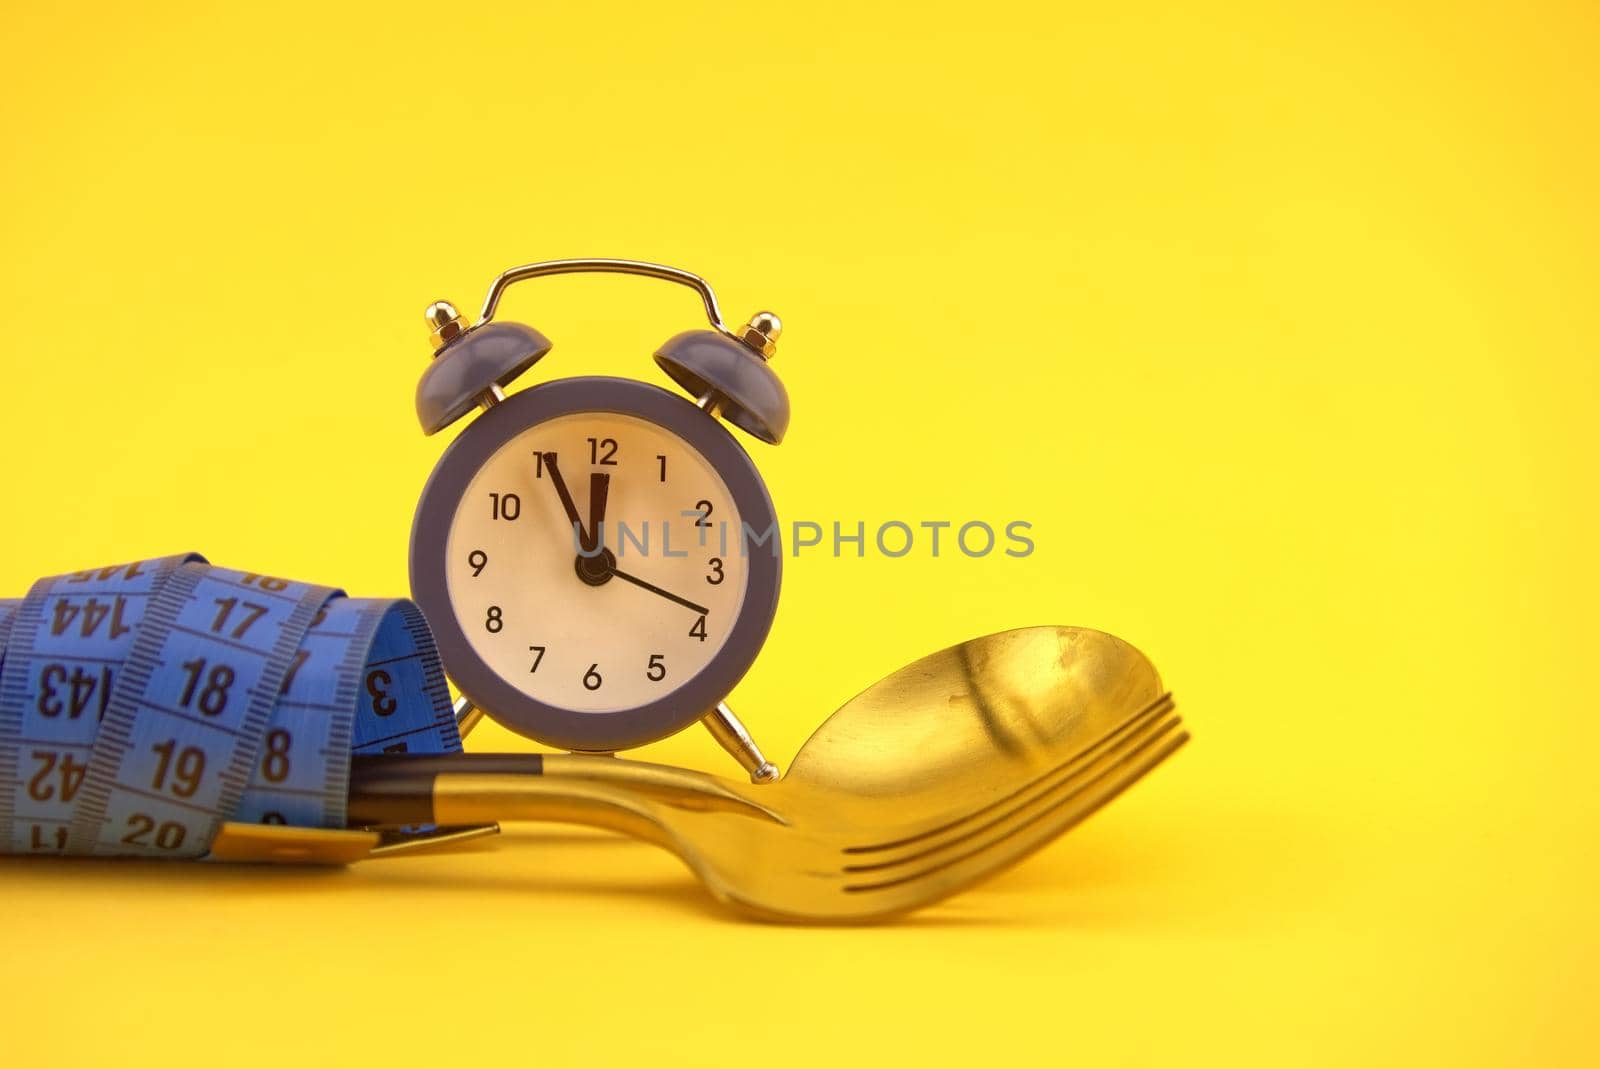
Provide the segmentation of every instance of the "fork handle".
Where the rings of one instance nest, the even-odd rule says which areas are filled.
[[[448,755],[357,755],[352,758],[346,823],[353,827],[426,824],[435,822],[434,809],[435,786],[440,775],[467,773],[500,774],[533,777],[543,776],[544,754],[452,754]]]
[[[607,756],[574,754],[451,754],[443,755],[358,755],[352,758],[347,816],[351,828],[459,822],[455,809],[472,802],[472,783],[487,784],[487,777],[509,778],[527,785],[534,796],[550,801],[569,789],[588,799],[597,791],[609,791],[619,798],[654,801],[685,809],[734,811],[778,819],[763,803],[774,796],[775,785],[753,788],[704,773]],[[520,819],[507,813],[489,819]],[[451,815],[440,814],[441,804],[452,811]],[[452,785],[442,792],[441,783]]]
[[[654,808],[642,792],[579,776],[546,775],[546,755],[454,755],[446,762],[423,756],[398,758],[393,756],[358,757],[352,760],[348,821],[352,826],[435,824],[445,826],[467,826],[503,821],[548,821],[604,828],[671,848],[672,836],[661,825]]]

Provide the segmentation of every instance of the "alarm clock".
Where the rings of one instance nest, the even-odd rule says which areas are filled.
[[[782,558],[773,503],[755,465],[728,427],[769,445],[781,443],[790,419],[788,395],[770,366],[782,324],[772,313],[759,313],[736,331],[725,326],[712,288],[699,276],[666,265],[616,259],[572,259],[527,264],[504,272],[492,283],[477,322],[469,325],[449,302],[436,302],[426,310],[434,354],[416,389],[416,411],[424,433],[431,435],[476,412],[435,466],[418,503],[410,545],[411,589],[437,640],[445,669],[460,692],[457,719],[465,731],[483,714],[526,737],[564,750],[605,753],[645,745],[702,720],[758,783],[779,775],[724,701],[759,653],[775,617]],[[586,375],[547,381],[507,396],[504,389],[548,354],[553,344],[533,327],[494,318],[507,286],[534,278],[582,271],[641,275],[685,285],[699,293],[710,328],[677,333],[656,349],[655,360],[683,395],[641,380]]]

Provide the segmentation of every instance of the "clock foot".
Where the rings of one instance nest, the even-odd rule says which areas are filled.
[[[452,704],[459,736],[464,739],[485,716],[484,712],[463,695]]]
[[[778,781],[780,774],[778,767],[766,759],[748,731],[726,703],[720,703],[702,721],[715,739],[748,772],[753,783],[766,783]]]

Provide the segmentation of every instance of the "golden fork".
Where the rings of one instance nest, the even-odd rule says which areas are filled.
[[[1040,627],[985,636],[926,657],[884,679],[843,706],[807,741],[784,779],[757,787],[701,773],[601,756],[567,755],[469,755],[357,758],[352,771],[350,821],[362,825],[417,824],[465,825],[510,820],[563,821],[604,827],[664,846],[678,855],[718,900],[770,919],[848,923],[876,919],[933,903],[1019,860],[1084,819],[1160,763],[1188,739],[1152,665],[1133,648],[1110,635],[1078,628]]]

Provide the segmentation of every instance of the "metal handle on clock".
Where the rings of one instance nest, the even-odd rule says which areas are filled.
[[[666,265],[636,260],[604,258],[577,258],[537,262],[508,269],[500,274],[492,284],[481,309],[478,326],[492,321],[505,290],[514,283],[547,276],[580,273],[608,273],[644,276],[676,283],[695,290],[701,297],[709,323],[719,332],[734,337],[723,321],[715,294],[710,286],[703,278],[690,272]]]

